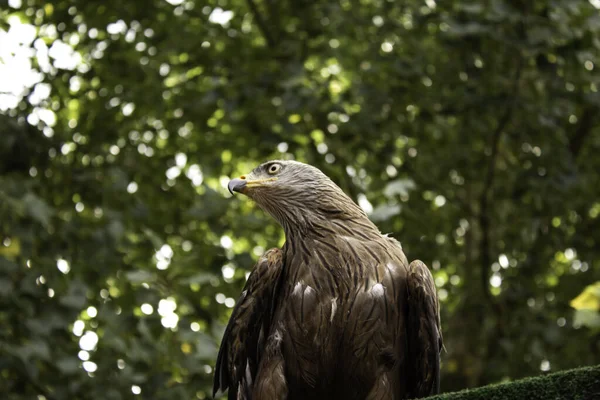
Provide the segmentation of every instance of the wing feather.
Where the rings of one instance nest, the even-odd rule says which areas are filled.
[[[281,249],[274,248],[267,251],[259,260],[250,274],[243,291],[235,306],[223,336],[216,363],[214,379],[213,398],[219,390],[223,392],[229,388],[228,399],[249,399],[253,384],[264,348],[264,340],[268,336],[275,305],[275,297],[278,287],[279,278],[283,267],[283,259]]]
[[[408,289],[408,341],[409,369],[408,390],[409,398],[419,398],[428,396],[439,392],[440,376],[440,354],[442,347],[442,336],[440,324],[439,305],[435,284],[431,273],[425,264],[417,260],[410,263],[407,281]]]

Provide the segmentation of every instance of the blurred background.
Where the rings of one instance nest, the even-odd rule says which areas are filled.
[[[268,248],[283,245],[283,230],[245,197],[230,198],[226,182],[271,158],[295,159],[317,165],[357,201],[381,229],[401,241],[409,259],[423,259],[433,271],[440,295],[446,351],[443,355],[442,391],[452,391],[600,362],[600,210],[600,0],[407,0],[400,2],[381,0],[195,0],[65,1],[13,0],[0,2],[0,392],[5,399],[209,399],[216,350],[233,305],[255,260]]]

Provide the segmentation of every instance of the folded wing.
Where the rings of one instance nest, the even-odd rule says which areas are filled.
[[[223,337],[217,358],[214,380],[213,398],[218,391],[223,392],[229,388],[228,400],[251,399],[252,385],[256,377],[257,369],[263,352],[265,340],[269,334],[272,316],[274,311],[274,298],[277,292],[279,278],[283,267],[282,253],[280,249],[275,248],[267,251],[259,260],[249,276],[243,291],[234,308]]]
[[[429,270],[425,264],[417,260],[410,263],[407,282],[408,288],[408,346],[409,366],[408,392],[409,398],[419,398],[428,396],[439,392],[440,373],[440,354],[442,347],[442,334],[440,325],[439,306],[435,283]]]

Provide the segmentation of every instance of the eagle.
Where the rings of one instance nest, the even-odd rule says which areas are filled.
[[[307,399],[382,400],[420,398],[439,392],[442,339],[438,300],[433,277],[425,264],[417,260],[409,264],[399,242],[393,238],[382,234],[361,208],[318,168],[296,161],[273,160],[262,164],[248,174],[231,180],[227,189],[247,195],[282,226],[286,240],[282,248],[271,248],[259,259],[248,278],[224,332],[215,367],[213,397],[228,390],[228,400],[288,400]]]

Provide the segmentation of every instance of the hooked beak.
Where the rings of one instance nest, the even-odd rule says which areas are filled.
[[[249,179],[245,176],[241,176],[240,178],[235,178],[230,181],[228,185],[228,189],[230,193],[237,192],[241,193],[246,194],[246,189],[251,188],[257,188],[265,186],[272,182],[278,179],[275,177],[259,179]],[[252,178],[251,174],[249,177]]]
[[[229,182],[228,187],[229,192],[233,195],[234,191],[238,192],[243,193],[244,188],[246,187],[247,181],[244,179],[238,178],[234,178]]]

